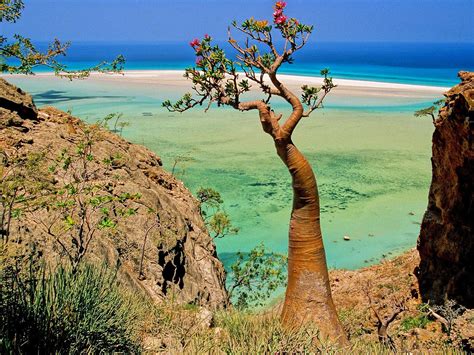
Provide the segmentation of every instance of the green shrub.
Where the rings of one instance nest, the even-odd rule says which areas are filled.
[[[117,283],[116,274],[111,272],[104,266],[100,267],[84,264],[74,274],[70,269],[59,265],[53,273],[48,273],[45,267],[29,271],[26,276],[11,269],[7,271],[2,270],[0,290],[1,330],[0,353],[59,353],[136,352],[138,347],[134,329],[137,324],[138,312],[133,306],[132,299],[123,294]]]
[[[427,324],[431,322],[431,321],[428,317],[428,315],[424,313],[420,313],[419,315],[415,316],[409,316],[403,319],[401,323],[401,328],[405,331],[407,331],[416,328],[425,328]]]
[[[261,243],[245,254],[239,251],[237,254],[237,259],[230,267],[228,287],[229,299],[232,299],[234,306],[239,309],[245,309],[254,306],[264,306],[273,293],[280,287],[284,286],[286,282],[287,257],[285,255],[271,252],[267,252],[263,243]]]

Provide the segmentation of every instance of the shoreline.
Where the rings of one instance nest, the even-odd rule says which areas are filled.
[[[449,87],[431,86],[426,85],[408,84],[373,81],[334,78],[335,85],[346,87],[382,88],[387,89],[425,90],[436,92],[441,90],[445,91],[449,90]],[[184,71],[176,70],[125,70],[123,77],[128,78],[154,78],[163,77],[172,78],[185,81],[182,77]],[[296,81],[300,83],[308,83],[321,84],[323,80],[321,77],[303,75],[285,74],[279,74],[280,79],[292,83]],[[91,76],[97,77],[104,74],[93,73]],[[244,75],[243,71],[238,74]],[[52,73],[47,73],[48,75],[52,75]]]
[[[396,97],[414,97],[422,99],[430,99],[437,95],[441,95],[449,89],[448,87],[395,83],[335,78],[333,80],[337,86],[333,93],[338,96],[343,96],[347,95],[361,97],[361,96]],[[183,71],[177,70],[125,70],[122,75],[116,74],[91,73],[90,77],[86,79],[95,82],[127,82],[134,85],[155,85],[178,89],[191,89],[190,81],[183,77]],[[319,77],[280,74],[279,77],[282,82],[287,85],[290,89],[299,91],[302,84],[317,86],[321,84],[323,79]],[[36,78],[54,78],[54,73],[42,72],[29,77],[34,80]],[[12,77],[17,78],[21,77],[26,78],[25,76],[17,75],[0,75],[5,78]]]

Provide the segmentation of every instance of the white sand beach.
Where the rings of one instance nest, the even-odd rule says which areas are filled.
[[[346,96],[357,97],[378,97],[407,98],[430,99],[435,95],[441,95],[450,88],[445,87],[416,85],[371,81],[353,80],[334,78],[334,82],[337,86],[331,95],[342,97]],[[97,73],[93,73],[88,80],[104,83],[109,82],[125,84],[133,87],[137,85],[142,86],[155,86],[185,92],[189,90],[191,86],[190,81],[183,77],[183,71],[175,70],[132,70],[123,72],[123,75],[112,75]],[[322,83],[322,77],[317,77],[303,76],[280,74],[278,78],[292,90],[298,91],[302,85],[312,85],[317,86]],[[35,75],[39,77],[55,75],[51,73],[40,73]],[[245,78],[242,72],[240,77]]]

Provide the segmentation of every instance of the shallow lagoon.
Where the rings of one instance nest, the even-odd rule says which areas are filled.
[[[413,111],[431,102],[426,98],[354,97],[334,97],[328,100],[326,108],[300,124],[295,132],[294,141],[312,163],[318,179],[321,198],[323,233],[330,267],[345,268],[358,268],[415,246],[422,214],[426,207],[430,176],[430,157],[432,125],[429,119],[424,120],[413,118]],[[16,77],[10,80],[33,94],[38,105],[51,105],[70,111],[91,123],[111,112],[122,112],[131,126],[124,129],[124,137],[136,143],[143,144],[160,155],[167,169],[171,170],[176,157],[185,156],[176,165],[176,173],[194,193],[201,186],[215,188],[222,193],[227,211],[235,224],[241,228],[240,234],[217,240],[219,256],[228,263],[238,250],[248,250],[262,241],[273,251],[285,252],[287,247],[287,231],[292,200],[289,174],[275,153],[271,139],[261,129],[256,112],[241,113],[228,109],[214,109],[205,114],[200,109],[180,114],[168,113],[159,106],[162,99],[179,97],[176,88],[133,85],[120,85],[92,80],[71,82],[47,77],[26,78]],[[343,241],[343,235],[350,235],[351,241]]]

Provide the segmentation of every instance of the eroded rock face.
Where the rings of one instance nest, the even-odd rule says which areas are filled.
[[[0,78],[0,107],[6,111],[10,111],[16,113],[23,118],[34,119],[37,117],[37,110],[30,95],[28,95],[19,88]]]
[[[144,147],[130,143],[103,128],[100,132],[100,138],[93,146],[94,161],[91,166],[97,181],[107,181],[111,194],[118,195],[122,193],[140,194],[141,198],[136,206],[138,213],[120,221],[116,230],[109,234],[103,233],[92,241],[87,258],[100,263],[105,260],[110,265],[119,265],[119,278],[133,290],[143,292],[153,299],[159,301],[169,294],[179,303],[191,303],[210,308],[218,308],[227,306],[227,293],[225,289],[225,273],[222,263],[217,259],[214,242],[207,232],[199,210],[198,203],[180,181],[164,170],[160,158]],[[48,159],[54,160],[64,150],[76,150],[86,124],[66,113],[51,107],[38,110],[29,95],[0,78],[0,157],[15,154],[25,156],[33,152],[45,152]],[[52,262],[61,258],[67,260],[56,242],[35,222],[52,218],[45,210],[34,211],[34,223],[14,222],[8,243],[17,243],[26,247],[33,245],[47,259]],[[114,156],[119,156],[107,170],[101,162]],[[143,249],[144,253],[142,272],[138,269]],[[153,221],[159,222],[148,232],[145,245],[145,236]],[[53,180],[60,180],[60,176],[53,176]],[[150,213],[148,207],[156,212]],[[6,160],[0,160],[3,165]]]
[[[439,116],[435,123],[435,131],[433,135],[432,160],[433,177],[429,195],[428,208],[424,216],[418,242],[418,248],[421,259],[418,272],[421,293],[424,301],[441,304],[448,299],[453,299],[460,304],[470,308],[474,307],[474,72],[460,72],[461,83],[446,93],[446,104],[440,111]]]

